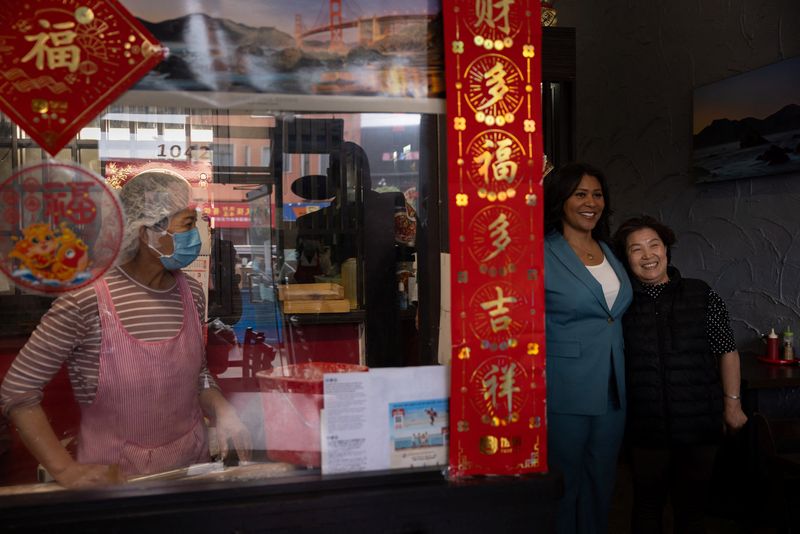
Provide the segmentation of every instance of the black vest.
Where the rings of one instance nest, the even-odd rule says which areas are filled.
[[[623,319],[625,344],[626,377],[628,401],[627,432],[632,445],[643,447],[665,447],[673,445],[709,444],[717,442],[721,436],[723,404],[718,359],[710,353],[706,329],[706,321],[709,287],[705,282],[693,279],[682,279],[677,269],[669,268],[670,281],[656,300],[652,299],[638,282],[634,281],[634,300]]]

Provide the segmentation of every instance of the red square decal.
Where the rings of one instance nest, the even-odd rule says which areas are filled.
[[[11,118],[51,155],[55,155],[87,123],[162,60],[164,53],[160,44],[117,0],[0,0],[0,25],[3,29],[0,39],[0,110]]]

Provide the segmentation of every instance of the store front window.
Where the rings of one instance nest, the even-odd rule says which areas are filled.
[[[318,411],[319,393],[313,384],[304,398],[312,404],[289,403],[284,409],[274,409],[274,396],[298,368],[314,377],[336,365],[349,370],[434,364],[429,348],[435,327],[431,321],[420,324],[419,309],[439,304],[425,301],[435,274],[424,271],[439,248],[439,229],[428,229],[427,213],[438,206],[439,160],[437,115],[413,113],[299,113],[114,105],[87,126],[56,156],[59,161],[75,162],[101,176],[116,192],[140,173],[165,171],[183,177],[190,185],[190,207],[195,209],[201,244],[199,256],[183,269],[198,303],[205,358],[200,387],[218,389],[246,429],[252,444],[252,457],[233,475],[214,464],[225,452],[214,444],[215,421],[205,415],[201,429],[211,437],[207,461],[195,461],[195,468],[157,472],[128,470],[129,480],[193,478],[204,480],[239,480],[318,471],[319,433],[297,436],[293,426],[309,426],[304,410]],[[57,343],[34,370],[13,362],[54,304],[54,298],[17,287],[4,276],[0,291],[0,380],[4,380],[0,426],[0,487],[30,484],[49,478],[9,422],[17,408],[39,402],[58,440],[73,454],[80,447],[81,413],[103,391],[104,361],[100,356],[103,332],[88,332],[68,348]],[[49,159],[43,151],[5,117],[0,124],[0,170],[5,178],[28,165]],[[181,233],[164,227],[157,238]],[[238,461],[231,451],[226,456],[228,467]],[[82,291],[88,299],[96,298],[92,289]],[[318,443],[298,443],[296,439],[316,439]]]

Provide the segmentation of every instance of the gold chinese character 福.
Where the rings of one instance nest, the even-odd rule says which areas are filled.
[[[34,35],[26,35],[25,40],[34,43],[31,50],[20,60],[24,63],[34,59],[37,70],[49,69],[66,68],[71,72],[76,72],[80,63],[80,48],[73,44],[78,34],[72,29],[76,26],[74,22],[62,22],[52,24],[45,19],[39,19],[39,25],[46,30]]]

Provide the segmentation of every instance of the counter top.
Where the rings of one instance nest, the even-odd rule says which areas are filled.
[[[237,483],[212,481],[202,482],[183,480],[129,484],[105,490],[64,490],[0,498],[0,510],[4,532],[171,532],[300,532],[307,533],[350,532],[486,532],[525,533],[552,532],[555,504],[563,493],[563,476],[559,473],[506,477],[474,477],[448,481],[439,467],[416,469],[323,476],[317,471],[299,472],[291,476]]]
[[[784,365],[770,364],[758,360],[758,354],[745,352],[741,354],[741,364],[742,384],[744,389],[767,389],[793,387],[800,387],[800,364]]]
[[[255,462],[229,467],[222,467],[222,462],[217,463],[199,464],[192,467],[194,474],[188,468],[176,469],[166,472],[147,475],[132,478],[126,483],[106,489],[112,494],[116,491],[123,488],[156,487],[150,483],[157,481],[190,481],[194,483],[201,482],[239,482],[269,479],[290,476],[297,472],[297,468],[290,464],[278,462]],[[66,489],[54,482],[38,483],[0,486],[0,498],[14,495],[19,496],[64,491]]]

